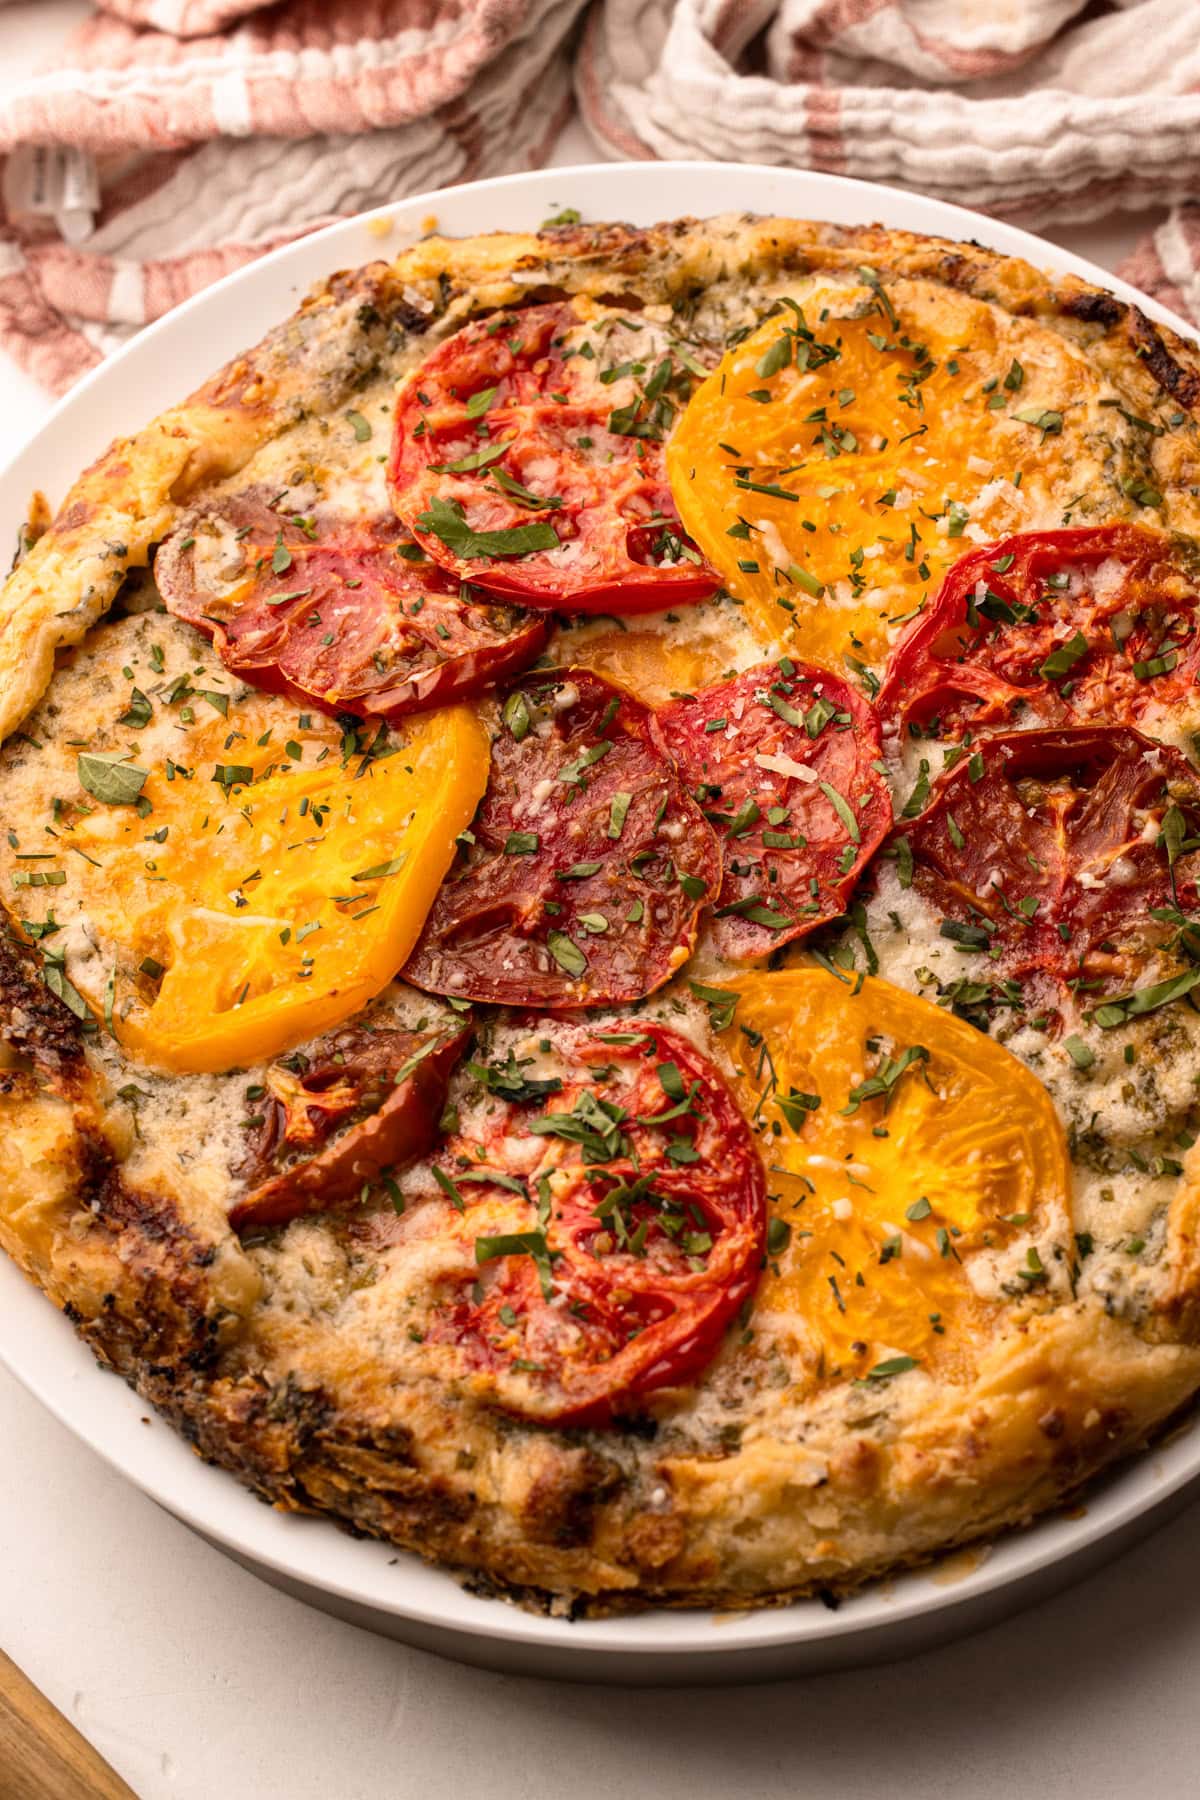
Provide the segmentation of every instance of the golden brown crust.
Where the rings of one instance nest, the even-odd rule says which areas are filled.
[[[82,1049],[75,1020],[44,987],[34,954],[0,940],[0,1005],[12,1065],[0,1073],[0,1244],[73,1320],[96,1353],[161,1408],[198,1450],[280,1507],[318,1512],[504,1585],[595,1603],[747,1604],[855,1581],[1030,1517],[1145,1441],[1200,1385],[1200,1260],[1195,1179],[1175,1199],[1155,1310],[1136,1321],[1077,1299],[1021,1321],[987,1352],[969,1386],[949,1388],[909,1375],[886,1398],[864,1390],[848,1417],[843,1398],[810,1408],[802,1440],[764,1425],[700,1450],[686,1431],[690,1395],[668,1393],[636,1427],[588,1433],[540,1430],[502,1417],[461,1390],[360,1365],[326,1317],[260,1305],[262,1272],[225,1225],[202,1216],[165,1180],[151,1191],[129,1180],[109,1095]],[[1184,410],[1200,410],[1200,353],[1104,291],[971,245],[889,231],[745,218],[635,228],[621,225],[419,243],[395,261],[332,278],[258,348],[233,361],[185,403],[111,449],[86,471],[0,596],[0,737],[15,730],[48,685],[57,647],[78,643],[200,487],[234,474],[304,414],[332,415],[362,383],[400,366],[409,341],[453,329],[471,312],[579,291],[629,307],[677,302],[721,284],[868,265],[883,278],[921,278],[1048,322],[1083,348],[1135,407],[1165,392]],[[1170,525],[1196,530],[1199,472],[1182,434],[1154,438],[1142,449]],[[714,1385],[728,1378],[728,1350],[709,1372]]]

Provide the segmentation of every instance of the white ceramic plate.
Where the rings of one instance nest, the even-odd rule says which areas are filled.
[[[627,1618],[574,1623],[539,1616],[467,1593],[452,1576],[378,1544],[353,1539],[329,1523],[284,1516],[254,1501],[229,1475],[204,1465],[129,1389],[97,1368],[68,1323],[0,1256],[0,1359],[78,1436],[173,1513],[265,1576],[328,1609],[432,1649],[505,1669],[615,1681],[746,1679],[901,1654],[974,1626],[1062,1585],[1164,1516],[1200,1471],[1200,1431],[1189,1428],[1095,1487],[1075,1517],[1052,1516],[981,1553],[877,1585],[831,1611],[817,1600],[736,1616],[657,1611]],[[117,434],[139,427],[290,313],[308,286],[332,271],[392,253],[435,219],[450,234],[536,227],[552,210],[575,205],[587,220],[622,219],[638,223],[733,210],[889,226],[978,241],[1051,269],[1072,272],[1103,285],[1186,335],[1189,324],[1092,264],[1019,230],[929,199],[833,176],[763,167],[681,163],[602,165],[508,177],[414,198],[315,234],[219,282],[149,329],[76,387],[0,479],[0,542],[13,542],[31,490],[40,486],[56,504],[74,477]]]

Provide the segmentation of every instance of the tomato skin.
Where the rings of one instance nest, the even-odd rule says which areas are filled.
[[[505,1410],[547,1425],[602,1426],[638,1406],[653,1390],[691,1380],[715,1353],[724,1331],[757,1285],[763,1261],[766,1221],[766,1179],[753,1136],[722,1075],[688,1040],[667,1028],[626,1018],[575,1026],[550,1018],[530,1021],[531,1036],[545,1032],[571,1061],[571,1072],[551,1097],[499,1107],[482,1142],[454,1137],[438,1162],[450,1180],[463,1167],[500,1169],[540,1115],[571,1115],[585,1096],[619,1110],[620,1143],[611,1159],[595,1164],[580,1143],[548,1133],[537,1138],[544,1152],[535,1167],[519,1156],[510,1163],[527,1190],[524,1199],[480,1181],[461,1188],[466,1210],[450,1220],[466,1247],[494,1229],[498,1207],[508,1230],[536,1226],[539,1177],[549,1176],[552,1200],[541,1208],[553,1299],[547,1299],[533,1256],[507,1253],[481,1262],[464,1256],[465,1274],[448,1278],[424,1329],[427,1342],[455,1349],[476,1386]],[[620,1246],[611,1213],[596,1215],[606,1196],[641,1177],[651,1183],[653,1196],[627,1204],[623,1228],[632,1237],[644,1225],[641,1254]],[[659,1126],[642,1122],[672,1108],[656,1071],[671,1063],[697,1109]],[[675,1161],[666,1151],[681,1143],[693,1161]],[[689,1233],[702,1231],[712,1244],[698,1252]],[[636,1037],[633,1045],[602,1041],[607,1033]]]
[[[892,824],[889,784],[871,765],[881,756],[880,730],[872,708],[853,687],[828,671],[789,660],[789,674],[776,663],[765,663],[660,709],[659,720],[669,746],[693,796],[706,789],[703,806],[722,839],[726,866],[711,932],[716,950],[731,961],[761,957],[841,914],[860,873]],[[753,759],[759,754],[780,755],[813,771],[812,780],[759,768]],[[855,815],[860,841],[857,845],[821,782],[846,801]],[[780,716],[779,705],[803,717],[828,708],[831,715],[812,736],[804,724]],[[784,921],[776,925],[724,909],[758,898],[760,909]],[[800,839],[792,846],[764,843],[764,833]],[[768,822],[773,808],[788,812],[782,831]],[[746,807],[758,807],[758,817],[738,825]],[[724,718],[727,726],[715,732],[707,728]],[[820,883],[815,897],[809,884]]]
[[[877,704],[882,716],[902,726],[938,720],[943,735],[1005,724],[1023,706],[1038,725],[1098,723],[1135,724],[1153,707],[1175,708],[1194,691],[1200,664],[1200,588],[1174,558],[1167,537],[1134,524],[1120,524],[1019,534],[969,552],[951,568],[930,607],[912,623],[892,652]],[[970,620],[980,582],[1003,608],[1036,607],[1037,621]],[[1040,674],[1043,663],[1081,632],[1088,646],[1057,679]],[[1180,644],[1163,673],[1138,679],[1133,663],[1150,663],[1168,642]],[[1075,576],[1081,591],[1048,588],[1047,580]],[[1118,650],[1113,630],[1129,626]],[[1111,579],[1112,564],[1121,566],[1121,580]]]
[[[586,331],[586,323],[570,302],[555,302],[469,324],[432,351],[399,387],[389,474],[394,504],[409,531],[443,568],[529,607],[630,614],[701,600],[714,592],[719,580],[685,536],[666,475],[663,447],[658,438],[622,435],[609,429],[616,389],[599,383],[596,359],[563,355],[565,334]],[[569,551],[534,550],[516,557],[463,555],[420,521],[434,499],[456,502],[475,532],[504,531],[533,523],[549,523]],[[474,471],[439,472],[439,468],[502,442],[510,443],[503,456]],[[519,503],[497,483],[493,471],[531,491],[562,502],[550,508]],[[665,528],[689,553],[675,562],[650,562]],[[468,402],[495,391],[486,412],[470,415]]]
[[[154,574],[169,610],[211,638],[228,671],[256,687],[329,712],[390,720],[476,696],[516,675],[539,656],[550,634],[547,620],[464,592],[435,565],[411,563],[398,555],[399,528],[393,520],[352,519],[316,522],[316,537],[266,506],[261,497],[247,493],[188,517],[158,551]],[[197,568],[199,547],[214,529],[223,535],[244,571],[230,592],[214,588]],[[288,558],[285,568],[272,567],[281,548]]]
[[[268,1072],[264,1122],[242,1172],[249,1189],[230,1211],[230,1226],[237,1232],[284,1224],[294,1218],[356,1202],[364,1185],[376,1182],[385,1172],[406,1167],[434,1147],[449,1079],[469,1040],[469,1030],[438,1037],[433,1034],[349,1026],[319,1043],[302,1075],[277,1064]],[[395,1076],[420,1050],[425,1052],[398,1085]]]
[[[639,999],[665,982],[691,951],[700,907],[721,885],[721,856],[715,835],[679,781],[652,711],[587,669],[569,668],[530,674],[509,695],[527,705],[532,722],[519,739],[503,724],[494,744],[488,788],[472,826],[474,842],[462,851],[440,889],[403,976],[418,987],[462,999],[563,1010]]]
[[[1171,868],[1160,838],[1162,816],[1172,803],[1181,809],[1189,838],[1200,829],[1200,779],[1180,753],[1128,727],[1093,726],[996,734],[977,741],[984,772],[976,778],[966,758],[939,780],[927,808],[913,822],[901,821],[894,835],[906,839],[913,858],[913,886],[950,921],[987,932],[987,948],[999,951],[999,967],[1015,977],[1042,972],[1064,984],[1119,975],[1129,953],[1170,935],[1149,918],[1150,909],[1172,904]],[[1185,911],[1197,904],[1200,857],[1192,851],[1179,856],[1173,871],[1179,906]]]

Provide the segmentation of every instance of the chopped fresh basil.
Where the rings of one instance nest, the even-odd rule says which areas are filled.
[[[505,454],[515,440],[511,438],[492,442],[451,462],[430,465],[432,473],[465,473],[479,470],[495,462]]]
[[[454,554],[469,559],[524,556],[533,552],[558,548],[560,540],[550,523],[538,522],[492,531],[476,532],[467,524],[461,503],[436,496],[431,499],[428,510],[419,515],[418,524],[438,537]]]
[[[1087,652],[1089,647],[1087,639],[1078,629],[1069,640],[1050,653],[1040,665],[1039,673],[1047,679],[1057,679],[1067,675]]]
[[[81,786],[96,799],[107,804],[134,804],[140,795],[150,771],[125,762],[120,757],[91,753],[80,753],[77,758],[77,774]]]
[[[386,878],[398,873],[407,861],[407,852],[404,852],[392,859],[351,875],[351,881],[362,882]]]
[[[819,1095],[801,1091],[792,1086],[787,1094],[775,1093],[774,1100],[776,1105],[793,1131],[800,1131],[808,1114],[818,1109],[821,1103]]]
[[[898,1083],[905,1072],[915,1064],[927,1065],[931,1055],[926,1047],[917,1045],[908,1047],[896,1058],[884,1056],[876,1073],[851,1089],[846,1107],[841,1110],[843,1116],[852,1116],[864,1101],[875,1098],[883,1098],[885,1114],[890,1106]]]
[[[588,958],[581,948],[566,934],[557,930],[550,930],[547,935],[547,947],[552,957],[566,973],[577,978],[584,974],[588,966]]]
[[[919,1367],[918,1359],[908,1355],[901,1355],[880,1362],[868,1371],[864,1381],[871,1382],[886,1380]]]
[[[1095,1008],[1091,1016],[1094,1022],[1103,1029],[1111,1029],[1137,1017],[1142,1016],[1192,992],[1200,983],[1200,965],[1176,975],[1134,991],[1124,996],[1103,1002]]]
[[[128,709],[118,718],[118,723],[137,729],[141,729],[150,722],[153,714],[152,704],[144,692],[135,685],[132,690]]]

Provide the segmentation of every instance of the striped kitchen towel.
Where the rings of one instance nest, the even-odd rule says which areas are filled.
[[[541,165],[571,111],[569,40],[585,0],[289,0],[261,9],[239,0],[110,0],[57,51],[52,67],[0,96],[0,343],[53,392],[61,392],[128,335],[218,276],[323,223],[403,195],[505,170]]]
[[[55,55],[53,67],[0,96],[0,344],[58,393],[133,331],[213,279],[318,225],[398,196],[543,161],[568,113],[573,28],[588,0],[238,0],[107,0]],[[1200,322],[1200,203],[1200,127],[1200,7],[1188,0],[755,0],[593,0],[575,62],[575,88],[586,123],[604,152],[621,157],[695,157],[779,163],[894,183],[1033,226],[1095,219],[1125,208],[1172,208],[1122,271],[1143,288]]]
[[[679,0],[608,0],[593,7],[577,63],[576,87],[584,117],[596,139],[617,157],[704,158],[781,164],[888,182],[1028,225],[1089,221],[1123,209],[1171,205],[1170,217],[1122,271],[1139,285],[1200,323],[1200,207],[1186,202],[1200,199],[1200,9],[1193,0],[1127,0],[1105,6],[1090,0]]]

